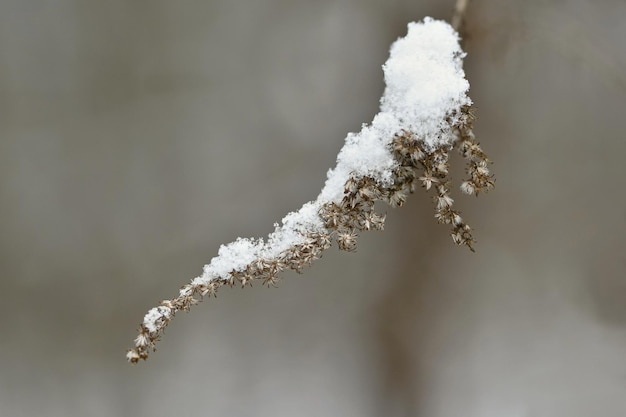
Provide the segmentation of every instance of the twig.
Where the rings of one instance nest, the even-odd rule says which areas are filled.
[[[409,34],[392,45],[389,58],[384,67],[386,89],[381,101],[381,109],[372,122],[356,134],[349,134],[337,158],[337,166],[329,172],[327,182],[316,200],[306,204],[298,211],[287,215],[267,239],[239,239],[220,248],[218,255],[205,266],[202,274],[181,288],[177,296],[148,311],[140,325],[134,348],[127,350],[127,359],[133,363],[146,359],[177,312],[186,311],[206,297],[214,296],[220,287],[239,285],[244,287],[256,281],[272,287],[278,282],[280,273],[288,268],[298,272],[309,265],[335,242],[340,250],[355,251],[358,232],[383,229],[385,215],[375,212],[375,202],[381,201],[393,206],[401,206],[417,185],[434,190],[435,216],[438,222],[452,226],[451,236],[455,244],[471,247],[474,241],[470,228],[453,207],[448,176],[450,151],[456,147],[467,161],[468,179],[460,185],[465,194],[476,194],[493,188],[493,182],[487,166],[489,161],[472,134],[471,101],[467,95],[469,86],[462,68],[463,53],[458,41],[458,34],[445,22],[426,18],[423,23],[409,23]]]
[[[451,23],[452,27],[458,32],[462,35],[463,28],[465,21],[465,17],[469,0],[457,0],[455,6]]]

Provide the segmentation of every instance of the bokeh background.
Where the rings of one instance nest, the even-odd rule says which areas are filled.
[[[391,42],[406,32],[406,23],[428,15],[449,20],[454,1],[362,0],[242,0],[164,1],[1,0],[0,9],[0,416],[228,416],[621,417],[626,415],[626,194],[624,190],[626,147],[626,5],[625,1],[471,1],[467,18],[466,67],[479,117],[474,130],[494,163],[497,180],[495,192],[477,199],[455,195],[478,238],[477,254],[452,245],[446,227],[435,224],[429,195],[418,191],[402,209],[388,209],[386,232],[363,234],[357,253],[340,253],[334,248],[303,275],[287,273],[279,288],[223,289],[218,297],[176,317],[149,361],[131,367],[123,357],[145,312],[199,273],[223,242],[270,233],[273,223],[317,195],[348,131],[356,131],[375,114],[383,87],[381,67]],[[453,163],[460,176],[463,163]]]

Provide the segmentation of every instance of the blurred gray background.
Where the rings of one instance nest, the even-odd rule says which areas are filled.
[[[0,5],[0,416],[228,416],[621,417],[626,415],[626,286],[625,236],[626,1],[472,1],[469,8],[466,69],[479,116],[475,132],[495,163],[496,191],[478,199],[455,195],[478,238],[477,254],[452,245],[446,226],[435,225],[430,197],[419,190],[402,209],[389,209],[386,232],[363,234],[357,254],[339,253],[335,247],[302,276],[288,272],[279,288],[228,289],[175,320],[149,361],[133,367],[123,357],[145,312],[201,272],[223,242],[270,233],[274,222],[316,197],[348,131],[356,131],[376,113],[383,87],[381,67],[391,42],[406,32],[406,23],[428,15],[449,20],[454,1],[283,1],[163,1],[1,0]],[[452,166],[462,175],[463,164],[458,158]]]

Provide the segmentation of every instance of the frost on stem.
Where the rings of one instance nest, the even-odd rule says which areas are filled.
[[[177,297],[164,301],[145,315],[133,348],[127,351],[127,359],[133,363],[146,358],[177,311],[186,310],[206,297],[215,296],[220,286],[251,285],[255,280],[269,286],[275,286],[282,271],[290,269],[300,272],[335,242],[340,250],[355,251],[359,232],[366,230],[383,230],[385,215],[375,212],[375,202],[382,201],[394,206],[402,206],[417,184],[434,191],[435,215],[438,222],[451,225],[453,242],[472,248],[473,240],[470,228],[453,207],[448,176],[450,151],[456,147],[467,160],[468,179],[462,183],[461,190],[467,194],[476,194],[493,188],[493,181],[487,166],[489,161],[472,134],[471,101],[467,94],[469,87],[462,66],[462,59],[465,55],[459,44],[459,36],[447,22],[426,18],[422,23],[409,23],[407,36],[399,39],[391,46],[389,58],[383,67],[386,86],[379,111],[370,125],[364,125],[359,133],[349,133],[337,158],[337,166],[328,172],[327,181],[316,200],[305,204],[299,211],[288,214],[266,239],[241,239],[220,247],[218,254],[203,268],[203,273],[181,288]]]

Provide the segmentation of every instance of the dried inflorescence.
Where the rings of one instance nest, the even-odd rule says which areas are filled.
[[[133,348],[127,351],[127,359],[133,363],[147,358],[166,327],[178,311],[186,311],[206,297],[214,296],[223,285],[247,287],[256,281],[268,286],[276,286],[284,270],[302,271],[335,242],[340,250],[355,251],[359,233],[368,230],[383,230],[386,215],[375,211],[375,202],[383,202],[395,207],[402,206],[417,184],[434,191],[435,215],[438,222],[452,226],[451,236],[455,243],[473,249],[474,240],[470,228],[455,209],[450,195],[449,154],[456,147],[466,160],[468,177],[461,185],[463,193],[475,195],[493,188],[494,182],[488,168],[489,161],[472,134],[473,116],[467,91],[469,87],[462,70],[461,60],[463,56],[456,32],[444,22],[425,19],[423,23],[410,23],[408,37],[399,39],[391,48],[390,58],[384,66],[387,88],[381,100],[381,112],[360,133],[348,135],[335,169],[329,171],[327,183],[316,200],[306,204],[297,212],[288,214],[267,240],[241,239],[221,247],[218,255],[205,267],[203,274],[181,288],[177,297],[163,301],[145,315]]]
[[[273,258],[260,258],[249,264],[242,271],[232,270],[228,279],[197,283],[192,282],[182,287],[179,296],[171,300],[162,301],[160,306],[152,310],[156,314],[152,329],[142,323],[134,347],[127,352],[127,360],[134,363],[141,359],[146,359],[169,322],[178,311],[187,311],[205,297],[216,296],[217,290],[224,285],[246,287],[256,281],[268,286],[277,286],[280,272],[289,269],[299,272],[319,257],[323,251],[331,247],[333,239],[340,250],[355,251],[359,231],[384,230],[385,214],[377,213],[374,208],[376,202],[381,201],[395,207],[402,206],[408,194],[414,192],[416,182],[427,190],[434,190],[435,216],[438,222],[452,225],[451,235],[455,244],[468,246],[473,252],[473,239],[471,229],[453,207],[453,200],[450,196],[449,153],[456,147],[467,161],[468,179],[461,184],[461,190],[468,195],[489,191],[495,185],[487,167],[489,161],[472,134],[472,122],[474,118],[469,107],[465,107],[458,123],[453,127],[458,139],[452,146],[442,146],[431,151],[425,149],[422,141],[410,132],[403,131],[391,140],[390,150],[398,163],[393,172],[393,182],[389,185],[382,185],[373,178],[351,176],[345,184],[343,200],[339,203],[332,202],[322,205],[318,212],[326,230],[309,233],[303,242],[294,245]]]
[[[487,192],[494,187],[493,177],[488,168],[490,162],[478,143],[472,131],[472,124],[475,117],[470,106],[466,106],[462,110],[458,123],[453,126],[457,140],[450,146],[442,146],[431,152],[427,152],[422,145],[423,141],[415,138],[411,132],[405,132],[395,137],[392,143],[394,156],[400,163],[400,169],[411,169],[422,173],[417,179],[426,190],[434,189],[436,194],[433,198],[435,205],[435,217],[439,223],[452,225],[451,235],[454,243],[466,246],[474,251],[473,247],[474,239],[471,233],[471,229],[463,220],[459,211],[452,208],[454,200],[450,197],[449,162],[449,152],[454,148],[458,148],[460,152],[467,162],[466,170],[470,177],[459,186],[464,193],[477,195],[481,192]],[[401,175],[406,181],[404,189],[412,190],[415,173]]]

